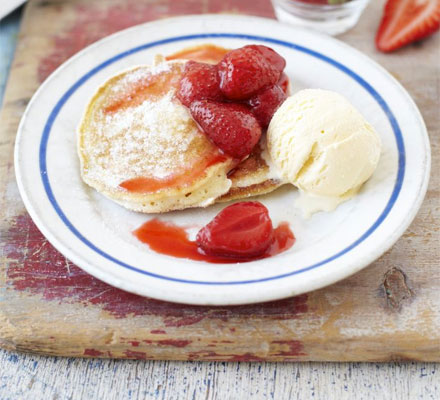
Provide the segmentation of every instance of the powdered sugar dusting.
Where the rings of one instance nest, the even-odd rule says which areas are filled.
[[[161,62],[156,64],[151,67],[151,73],[154,74],[158,74],[163,72],[167,72],[171,71],[170,64],[167,62]]]
[[[144,65],[136,68],[133,68],[130,72],[126,74],[113,85],[110,91],[114,93],[119,93],[123,90],[131,85],[136,83],[145,79],[147,75],[157,75],[161,73],[170,72],[172,71],[171,63],[167,62],[162,62],[155,65],[148,67],[147,71]],[[172,63],[176,65],[176,62]]]
[[[139,177],[147,177],[161,179],[176,173],[189,164],[206,140],[186,108],[174,99],[175,88],[172,87],[169,92],[162,96],[148,98],[139,105],[120,109],[113,113],[105,113],[102,108],[97,110],[92,125],[94,135],[85,135],[85,145],[90,155],[90,160],[87,173],[89,178],[99,180],[107,186],[117,188],[122,181]],[[141,68],[130,72],[113,86],[112,91],[119,93],[122,88],[145,78],[146,68]],[[169,71],[170,67],[168,63],[162,63],[148,69],[148,73],[158,74]]]

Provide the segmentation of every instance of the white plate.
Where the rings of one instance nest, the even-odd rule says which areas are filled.
[[[331,284],[360,270],[384,253],[401,235],[415,216],[426,191],[430,166],[430,150],[427,132],[419,112],[408,94],[386,71],[362,54],[337,40],[261,18],[237,16],[204,15],[169,19],[137,26],[109,37],[87,48],[61,66],[37,91],[24,114],[17,137],[15,160],[18,184],[26,207],[39,228],[59,251],[86,271],[111,285],[142,295],[170,301],[195,304],[239,304],[266,301],[295,295]],[[81,182],[76,148],[75,131],[86,103],[97,87],[114,73],[137,64],[151,63],[156,53],[169,54],[185,47],[202,43],[212,43],[233,48],[252,43],[262,43],[272,47],[287,59],[287,74],[292,78],[294,91],[307,87],[323,88],[336,91],[347,97],[377,129],[384,144],[379,166],[360,194],[331,213],[319,213],[306,221],[292,205],[298,193],[292,188],[285,187],[258,199],[268,207],[275,225],[284,220],[288,221],[297,238],[296,244],[288,251],[275,257],[248,263],[221,265],[174,258],[157,254],[135,239],[131,232],[152,216],[129,212],[105,198]],[[203,226],[225,205],[217,205],[208,208],[169,213],[159,217],[179,224]]]

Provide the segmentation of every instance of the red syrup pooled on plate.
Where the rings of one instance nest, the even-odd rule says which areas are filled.
[[[232,263],[253,261],[274,256],[287,250],[292,247],[295,241],[295,238],[287,222],[280,223],[278,227],[274,229],[270,244],[265,251],[257,256],[246,257],[233,254],[227,256],[223,255],[208,254],[201,248],[197,242],[189,240],[188,235],[185,229],[169,222],[165,222],[157,219],[152,219],[134,231],[134,235],[142,242],[148,245],[150,249],[158,253],[171,256],[213,263]],[[240,227],[246,229],[241,222]],[[236,205],[245,203],[236,203]]]

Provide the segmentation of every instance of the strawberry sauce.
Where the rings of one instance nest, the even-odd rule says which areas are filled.
[[[110,97],[108,104],[105,104],[104,110],[104,114],[113,114],[117,112],[128,108],[135,107],[143,103],[147,98],[158,98],[165,95],[167,93],[173,88],[177,87],[181,77],[181,67],[177,65],[171,65],[170,70],[155,74],[147,74],[142,78],[128,86],[125,91],[123,91],[114,97]]]
[[[287,250],[292,247],[295,242],[295,238],[287,222],[280,223],[278,227],[274,229],[274,238],[271,245],[262,256],[251,258],[217,257],[204,254],[194,241],[189,240],[188,235],[184,228],[178,226],[172,223],[161,221],[157,219],[152,219],[133,232],[136,237],[142,242],[148,245],[150,249],[158,253],[180,258],[184,258],[212,263],[232,263],[253,261],[274,256]]]
[[[206,157],[204,157],[190,167],[179,174],[174,174],[168,177],[162,179],[151,177],[140,177],[127,180],[119,184],[120,187],[129,191],[129,192],[144,193],[153,193],[163,189],[172,188],[181,188],[189,185],[204,174],[207,168],[221,162],[225,162],[228,158],[220,153],[216,153]]]
[[[186,48],[180,51],[166,57],[167,60],[183,59],[192,60],[200,62],[213,63],[218,63],[230,50],[222,47],[209,44],[204,44],[202,45]]]

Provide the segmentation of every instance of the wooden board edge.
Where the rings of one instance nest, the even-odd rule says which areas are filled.
[[[285,362],[293,361],[364,362],[383,362],[406,361],[440,362],[440,347],[437,339],[416,342],[409,336],[400,337],[397,341],[395,336],[389,338],[360,336],[343,340],[337,339],[326,341],[303,338],[295,338],[290,334],[283,334],[269,340],[263,339],[258,341],[250,340],[244,336],[224,338],[207,334],[189,341],[186,329],[178,335],[158,334],[152,335],[142,331],[134,337],[123,337],[111,330],[102,331],[102,335],[78,334],[69,335],[53,332],[53,336],[48,336],[46,332],[34,332],[32,326],[28,324],[24,326],[14,323],[0,314],[0,349],[50,356],[153,360],[208,361],[252,361]]]

